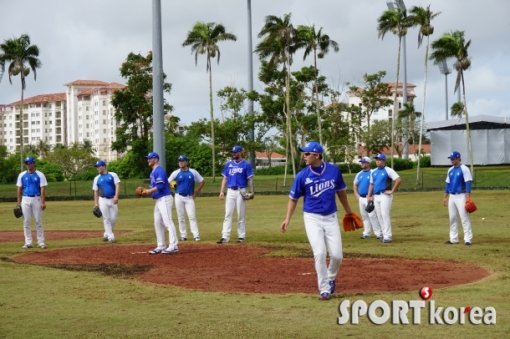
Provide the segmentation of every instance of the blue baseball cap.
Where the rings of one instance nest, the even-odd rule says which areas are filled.
[[[380,153],[376,155],[375,158],[377,160],[381,160],[386,161],[386,155],[384,153]]]
[[[178,159],[178,161],[189,161],[188,157],[185,155],[180,155]]]
[[[323,148],[319,143],[314,141],[309,141],[305,146],[301,147],[299,147],[299,151],[302,152],[311,152],[323,154]]]
[[[98,160],[95,165],[95,167],[97,167],[106,166],[106,162],[102,160]]]
[[[236,145],[231,149],[230,153],[235,153],[242,152],[243,150],[243,148],[241,146],[237,145]]]
[[[148,159],[153,159],[155,158],[159,160],[159,154],[155,152],[151,152],[145,157]]]
[[[27,164],[35,164],[35,160],[34,157],[28,156],[30,157],[26,157],[24,160],[24,163]]]
[[[450,159],[459,159],[461,158],[461,154],[457,151],[453,151],[448,157]]]

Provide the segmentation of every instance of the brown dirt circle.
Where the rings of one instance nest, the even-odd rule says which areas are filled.
[[[176,286],[196,290],[223,292],[254,293],[317,293],[317,283],[313,257],[276,257],[268,255],[272,249],[257,246],[232,244],[224,245],[201,243],[180,243],[180,253],[169,255],[148,255],[149,245],[135,245],[105,244],[101,246],[47,250],[33,250],[12,258],[13,262],[81,270],[91,270],[134,274],[135,279],[158,284]],[[391,291],[417,291],[422,287],[427,286],[433,289],[473,282],[488,276],[490,272],[483,268],[462,262],[419,260],[395,258],[354,258],[346,254],[337,279],[337,294],[350,294]]]

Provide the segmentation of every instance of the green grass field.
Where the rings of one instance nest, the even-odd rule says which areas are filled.
[[[14,263],[8,258],[24,253],[22,234],[18,242],[0,243],[0,338],[32,337],[37,338],[151,338],[155,337],[212,338],[329,338],[352,337],[395,338],[427,337],[472,338],[506,338],[510,332],[510,260],[510,214],[508,210],[509,192],[505,190],[481,190],[472,193],[479,210],[472,215],[474,235],[473,246],[448,246],[443,243],[448,239],[448,213],[442,202],[442,192],[400,192],[395,195],[392,213],[394,242],[389,246],[359,239],[360,232],[342,233],[345,258],[366,255],[461,261],[477,264],[489,269],[494,273],[482,281],[433,291],[433,298],[438,306],[459,308],[463,306],[496,307],[497,325],[429,325],[424,312],[421,325],[374,325],[364,317],[359,325],[337,325],[338,305],[344,299],[371,301],[381,299],[390,302],[395,299],[416,301],[419,291],[348,295],[339,290],[329,302],[320,302],[316,293],[268,295],[202,292],[144,283],[134,279],[106,276],[100,273],[73,271]],[[279,233],[279,225],[285,214],[287,197],[283,195],[258,196],[248,203],[248,244],[277,245],[281,248],[275,255],[290,255],[298,248],[309,249],[300,213],[296,213],[286,234]],[[144,243],[150,248],[154,243],[152,214],[153,202],[149,199],[122,199],[120,205],[120,212],[117,230],[130,231],[118,239],[117,247],[130,243]],[[102,230],[102,223],[91,215],[92,201],[50,201],[44,216],[45,230]],[[197,201],[197,211],[203,243],[212,243],[219,238],[224,210],[223,202],[216,197],[199,197]],[[21,221],[12,216],[13,202],[0,203],[0,231],[22,231]],[[99,238],[94,239],[47,240],[49,250],[62,247],[105,246]],[[357,211],[357,204],[350,193],[351,206]]]

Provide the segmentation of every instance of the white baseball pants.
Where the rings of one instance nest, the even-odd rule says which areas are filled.
[[[374,195],[375,210],[379,224],[380,225],[384,241],[385,240],[392,240],[392,234],[391,213],[390,215],[392,205],[393,195],[389,194],[382,193],[380,194]]]
[[[113,231],[115,225],[117,220],[118,212],[118,205],[113,203],[113,199],[108,199],[103,197],[99,197],[99,207],[101,211],[103,216],[104,232],[104,237],[111,241],[115,240],[115,237]]]
[[[194,238],[200,237],[196,216],[196,211],[195,202],[193,196],[182,196],[176,193],[175,198],[175,203],[178,220],[180,234],[182,239],[187,237],[186,222],[185,218],[187,213],[190,225],[190,228]]]
[[[21,205],[23,213],[23,225],[25,241],[25,244],[32,245],[31,221],[32,217],[34,217],[37,236],[37,240],[39,245],[44,244],[45,240],[44,229],[42,223],[42,216],[41,201],[40,197],[33,197],[23,196],[22,198]]]
[[[313,252],[319,292],[330,292],[329,280],[336,280],[336,279],[343,257],[342,240],[338,221],[336,213],[324,216],[319,214],[303,212],[306,233]],[[327,264],[327,256],[329,253],[329,267]]]
[[[374,235],[378,238],[382,236],[382,232],[379,223],[375,209],[370,213],[366,212],[367,201],[367,197],[359,197],[359,208],[363,223],[364,227],[363,236],[369,237],[372,229],[373,229]]]
[[[237,211],[238,219],[237,228],[238,238],[246,238],[246,223],[245,219],[246,213],[246,203],[241,194],[241,190],[236,190],[228,189],[225,198],[225,218],[223,224],[222,233],[222,237],[228,241],[230,237],[232,226],[232,220],[234,209],[237,205]]]
[[[165,229],[168,230],[169,236],[169,247],[177,246],[178,240],[176,234],[175,226],[173,222],[172,217],[173,196],[169,195],[160,198],[156,200],[154,211],[154,224],[156,236],[157,243],[157,247],[160,248],[166,247],[165,244]]]
[[[457,213],[459,215],[463,230],[464,234],[464,242],[472,242],[473,237],[471,224],[469,214],[465,209],[466,195],[463,193],[459,194],[450,194],[448,204],[450,231],[449,235],[450,237],[450,242],[455,243],[459,241],[458,227],[457,218]]]

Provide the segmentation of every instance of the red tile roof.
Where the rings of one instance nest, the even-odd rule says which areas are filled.
[[[109,83],[97,80],[76,80],[69,83],[65,84],[65,86],[72,86],[70,85],[77,86],[107,86],[108,84]]]
[[[66,94],[64,93],[53,93],[51,94],[44,94],[26,98],[24,100],[24,104],[29,104],[44,103],[60,101],[66,101]],[[7,106],[14,106],[19,105],[21,104],[21,100],[12,103]]]

